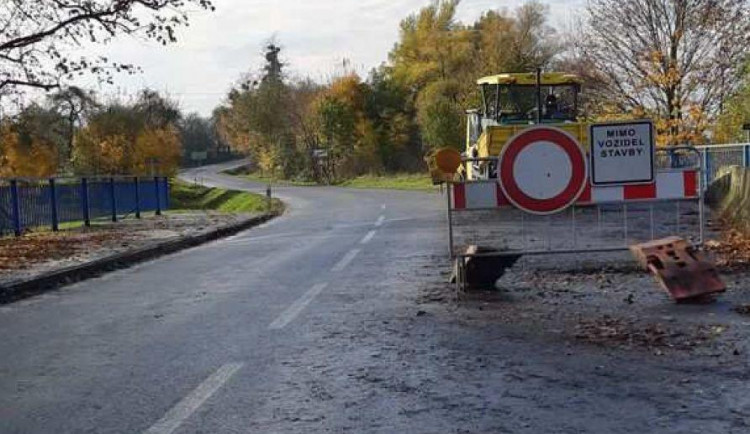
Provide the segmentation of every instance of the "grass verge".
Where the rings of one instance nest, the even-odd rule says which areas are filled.
[[[253,173],[251,174],[245,174],[240,176],[248,180],[262,183],[267,184],[286,186],[314,186],[319,185],[313,181],[287,180],[281,180],[279,179],[261,175],[257,173]]]
[[[362,176],[349,180],[343,182],[339,185],[343,187],[367,189],[383,189],[406,190],[429,191],[435,189],[429,174],[419,174],[398,174],[382,176],[374,176],[370,175]]]
[[[405,190],[430,191],[434,189],[431,177],[426,173],[418,173],[414,174],[405,173],[401,174],[391,174],[382,176],[366,175],[340,182],[336,185],[343,187],[366,189],[384,189]],[[241,167],[224,171],[224,173],[252,181],[267,184],[286,186],[317,186],[322,185],[313,181],[291,180],[282,180],[263,175],[258,172],[251,172],[247,166]]]
[[[284,180],[269,176],[265,176],[258,172],[252,172],[250,168],[246,166],[242,166],[240,167],[223,171],[223,173],[234,176],[237,176],[252,181],[267,184],[286,186],[314,186],[318,185],[315,181],[292,180]]]
[[[170,192],[170,211],[189,210],[211,210],[228,213],[256,213],[269,211],[267,200],[266,196],[247,192],[200,186],[173,180]],[[272,199],[270,211],[280,213],[283,209],[283,203],[277,199]]]

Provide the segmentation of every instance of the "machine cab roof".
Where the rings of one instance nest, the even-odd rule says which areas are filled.
[[[536,85],[536,73],[504,73],[502,74],[494,75],[481,78],[476,83],[480,85],[489,84],[503,84],[508,85],[512,84],[534,86]],[[568,85],[581,84],[581,79],[576,75],[567,73],[555,72],[542,73],[541,82],[543,86]]]
[[[481,89],[482,99],[482,116],[487,123],[496,125],[526,123],[534,121],[537,117],[537,112],[542,111],[540,118],[542,123],[553,123],[572,122],[576,120],[578,109],[578,95],[580,91],[581,79],[573,74],[556,72],[541,73],[540,85],[537,89],[537,73],[505,73],[481,78],[477,82]],[[540,95],[542,104],[538,104]]]

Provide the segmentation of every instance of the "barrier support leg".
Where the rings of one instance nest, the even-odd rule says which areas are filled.
[[[451,186],[447,185],[446,191],[447,203],[447,220],[448,224],[449,246],[449,250],[450,258],[453,259],[454,257],[453,232],[452,221],[451,198]]]

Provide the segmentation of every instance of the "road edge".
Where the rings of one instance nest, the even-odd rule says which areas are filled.
[[[64,286],[100,276],[109,272],[128,268],[134,265],[236,234],[260,225],[282,214],[281,212],[271,212],[252,217],[247,219],[198,234],[185,236],[175,239],[157,243],[137,249],[112,255],[92,261],[52,271],[27,279],[22,279],[8,283],[0,284],[0,305],[11,303],[57,289]]]

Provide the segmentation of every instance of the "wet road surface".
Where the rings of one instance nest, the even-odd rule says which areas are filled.
[[[506,293],[463,296],[459,300],[446,282],[449,269],[442,196],[436,193],[281,187],[274,192],[290,206],[285,215],[265,225],[239,235],[0,308],[0,433],[303,433],[314,432],[411,433],[488,432],[531,433],[742,433],[750,431],[750,399],[744,331],[747,317],[729,314],[726,303],[675,312],[674,305],[652,289],[648,278],[622,271],[581,273],[554,262],[552,271],[536,271],[534,263],[524,264],[503,279]],[[262,192],[266,187],[204,169],[185,175],[211,184]],[[735,288],[744,286],[744,276],[736,276]]]

